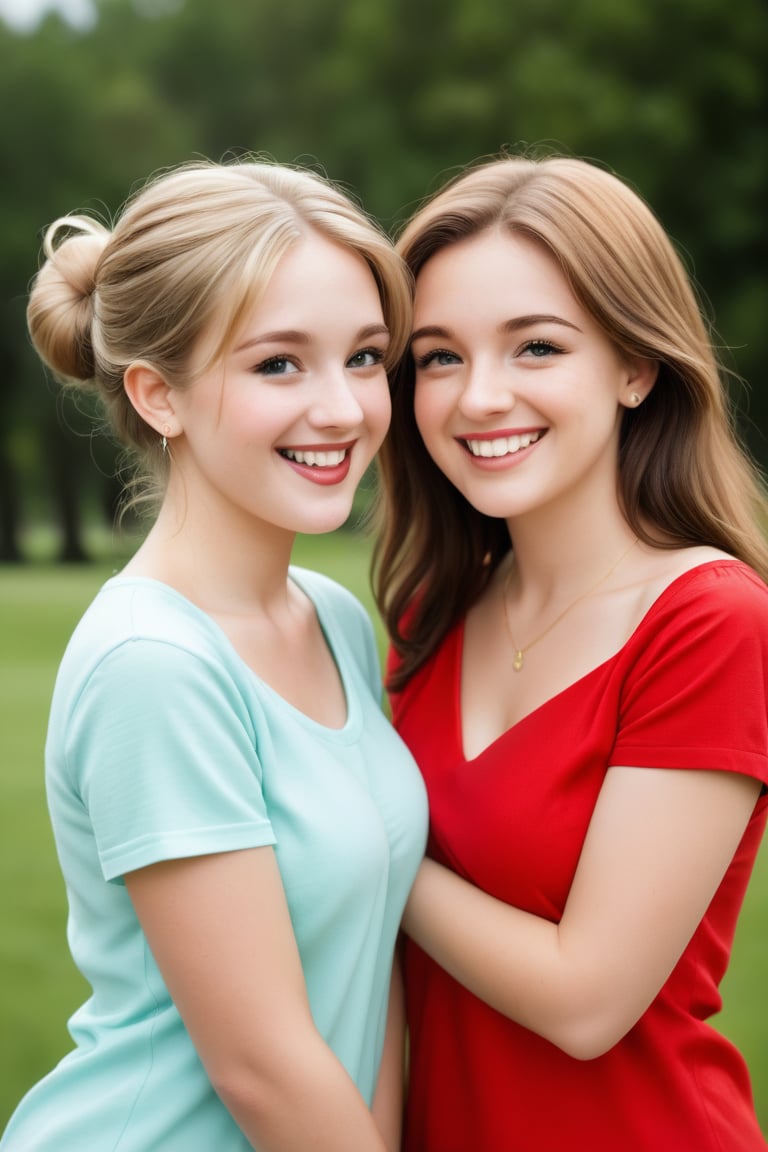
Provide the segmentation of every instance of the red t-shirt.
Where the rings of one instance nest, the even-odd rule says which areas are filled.
[[[453,629],[435,655],[392,700],[394,722],[421,767],[428,789],[431,824],[429,854],[499,899],[556,922],[561,917],[598,793],[610,765],[736,771],[768,782],[768,589],[750,569],[736,561],[713,561],[680,576],[659,597],[624,647],[614,656],[516,724],[471,762],[463,757],[459,707],[463,622]],[[613,1049],[597,1059],[581,1062],[477,1000],[409,941],[406,948],[406,988],[411,1047],[411,1069],[404,1149],[409,1152],[751,1152],[767,1148],[756,1121],[747,1069],[737,1050],[705,1021],[721,1007],[718,988],[728,963],[738,915],[766,821],[768,796],[764,790],[728,872],[677,966],[643,1017]]]

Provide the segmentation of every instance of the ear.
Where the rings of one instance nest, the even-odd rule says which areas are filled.
[[[132,405],[141,418],[160,435],[178,435],[181,430],[174,409],[173,401],[174,393],[161,374],[148,361],[135,361],[128,366],[124,374],[124,386],[126,394]]]
[[[620,403],[629,408],[636,408],[645,400],[655,385],[659,369],[659,364],[658,360],[639,357],[629,357],[627,361],[627,373],[621,388]]]

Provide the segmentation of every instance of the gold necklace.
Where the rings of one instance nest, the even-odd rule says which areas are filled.
[[[508,594],[510,585],[510,581],[515,569],[514,558],[504,583],[503,599],[505,620],[508,633],[514,649],[513,664],[513,669],[518,672],[523,669],[525,653],[547,636],[564,617],[579,603],[595,592],[603,584],[607,581],[638,542],[636,537],[629,546],[619,557],[602,577],[574,600],[538,635],[524,647],[517,646],[513,636],[509,616]]]

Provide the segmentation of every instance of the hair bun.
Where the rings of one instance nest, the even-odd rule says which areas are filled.
[[[46,259],[34,281],[27,310],[28,325],[31,338],[40,356],[58,377],[77,381],[88,381],[94,377],[94,357],[92,339],[92,297],[97,285],[98,264],[110,236],[109,231],[96,221],[82,216],[62,217],[52,224],[46,234],[44,248]],[[70,233],[59,241],[59,237],[65,232]]]

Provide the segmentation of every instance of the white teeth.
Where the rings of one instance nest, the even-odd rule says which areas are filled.
[[[302,451],[298,450],[284,449],[282,454],[289,459],[301,464],[319,467],[332,467],[341,464],[346,456],[346,450]]]
[[[531,432],[488,440],[466,440],[465,443],[473,456],[486,458],[496,458],[515,453],[537,441],[540,436],[540,432]]]

